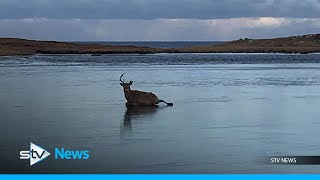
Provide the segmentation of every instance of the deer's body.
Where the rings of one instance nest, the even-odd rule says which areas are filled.
[[[158,98],[156,95],[150,92],[146,92],[135,90],[131,90],[130,86],[133,84],[133,80],[128,83],[124,83],[121,79],[123,75],[123,73],[120,77],[120,84],[123,88],[124,94],[127,101],[126,105],[129,106],[157,106],[160,102],[164,102],[165,103],[169,106],[173,106],[173,104],[172,103],[168,103],[163,100],[159,99]]]
[[[157,104],[161,102],[160,101],[156,95],[150,92],[145,92],[136,90],[132,90],[128,92],[125,92],[125,97],[127,101],[127,105],[137,105],[152,106]]]

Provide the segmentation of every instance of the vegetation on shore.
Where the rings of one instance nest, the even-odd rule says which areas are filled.
[[[0,56],[11,55],[21,55],[44,54],[120,54],[139,53],[143,54],[144,53],[156,53],[156,49],[147,47],[127,46],[114,46],[110,45],[90,44],[71,43],[67,42],[47,41],[42,41],[30,40],[14,38],[0,38]]]
[[[48,41],[41,41],[12,38],[0,38],[0,56],[19,55],[46,54],[134,54],[169,53],[278,53],[311,53],[320,52],[320,34],[309,34],[311,35],[295,36],[271,39],[250,39],[246,38],[215,45],[197,46],[178,48],[156,48],[132,46],[119,46],[95,44],[85,44],[64,42]]]
[[[178,52],[182,52],[195,53],[197,52],[202,53],[300,53],[304,54],[311,53],[320,52],[320,34],[309,34],[311,35],[295,36],[281,38],[267,39],[250,39],[246,38],[228,42],[221,44],[215,45],[201,46],[193,47],[177,48]]]

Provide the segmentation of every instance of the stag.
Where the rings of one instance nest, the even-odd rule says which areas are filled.
[[[161,99],[160,99],[154,94],[150,92],[146,92],[135,90],[131,90],[130,86],[134,83],[133,82],[132,79],[129,83],[125,83],[122,79],[124,72],[120,77],[120,84],[123,88],[124,94],[127,101],[126,104],[128,106],[156,106],[161,102],[165,103],[168,106],[173,106],[173,103],[168,103],[165,101]]]

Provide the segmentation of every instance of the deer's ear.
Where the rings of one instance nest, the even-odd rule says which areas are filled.
[[[130,85],[134,84],[133,83],[132,79],[130,82]]]
[[[124,84],[120,83],[121,86],[124,86],[122,85]]]

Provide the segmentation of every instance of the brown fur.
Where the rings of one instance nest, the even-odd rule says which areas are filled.
[[[150,106],[154,106],[160,102],[157,96],[154,94],[150,92],[146,92],[135,90],[131,90],[127,92],[125,92],[124,91],[127,102],[127,105],[131,105],[136,106],[134,105]]]

